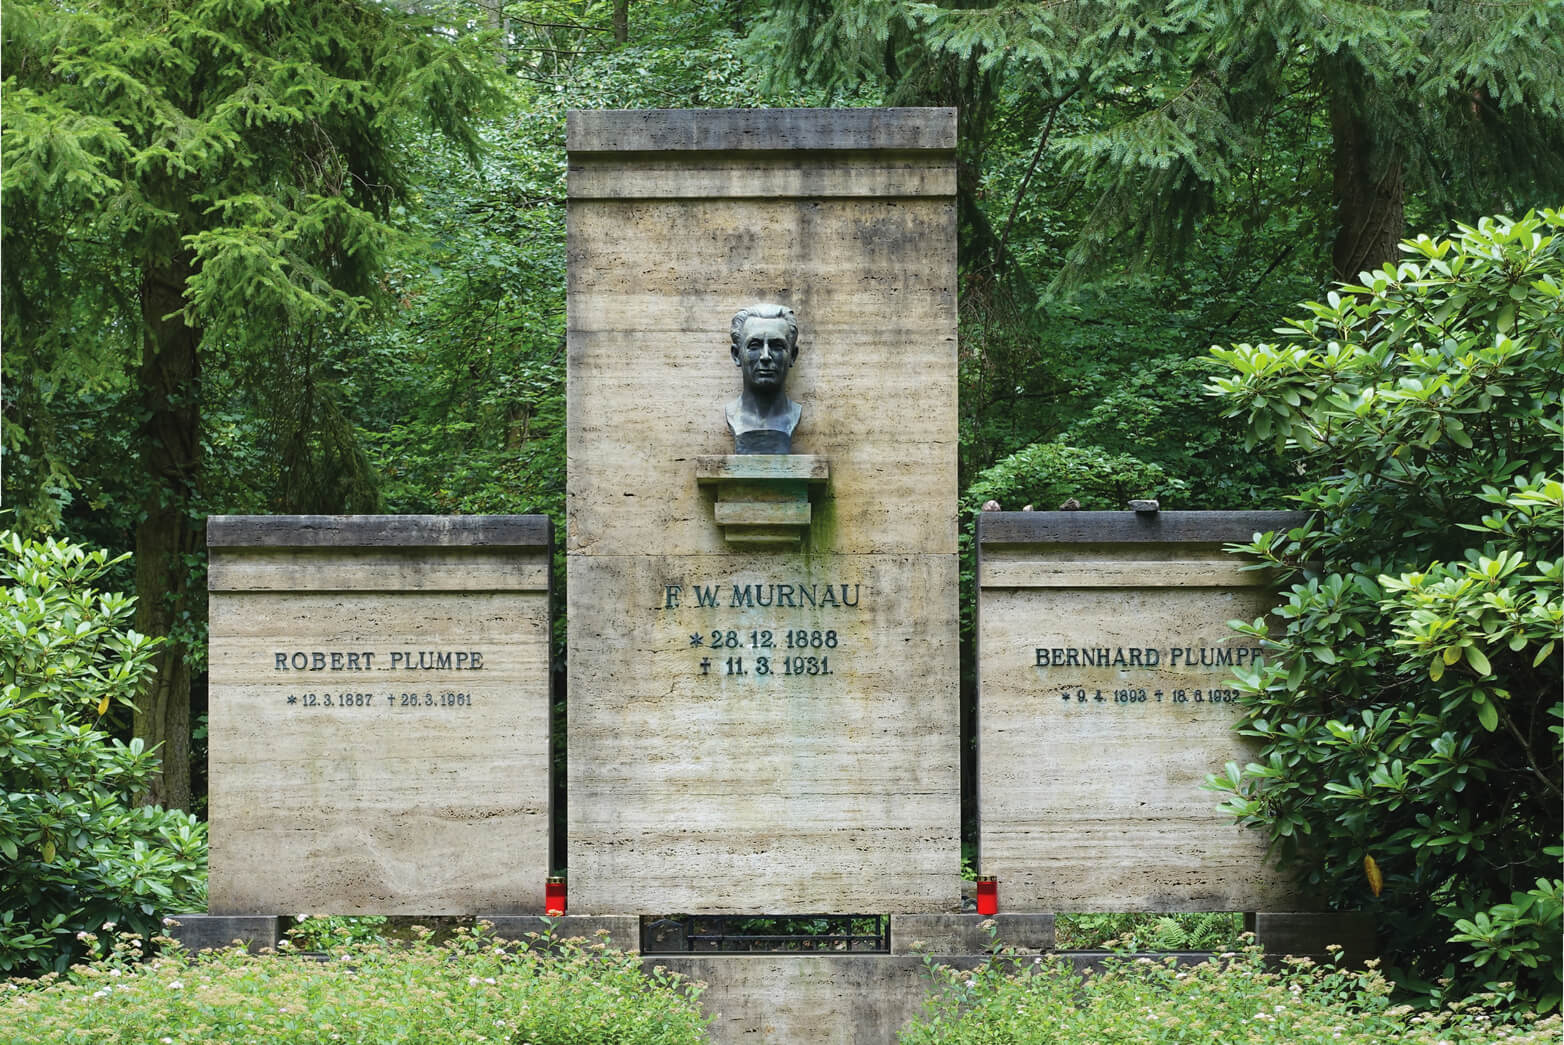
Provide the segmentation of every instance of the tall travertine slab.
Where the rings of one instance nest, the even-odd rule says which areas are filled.
[[[1232,729],[1236,716],[1232,669],[1252,666],[1259,651],[1254,641],[1235,635],[1226,622],[1262,618],[1277,604],[1266,575],[1221,550],[1225,542],[1248,542],[1254,532],[1297,526],[1304,515],[1278,512],[992,512],[978,519],[978,729],[980,872],[998,876],[1001,903],[1005,909],[1044,911],[1223,911],[1298,910],[1299,899],[1265,856],[1263,834],[1237,827],[1202,783],[1230,761],[1251,762],[1254,750]]]
[[[957,715],[955,121],[953,110],[574,112],[569,117],[568,549],[569,577],[569,865],[572,908],[602,913],[939,911],[959,901],[959,748]],[[697,457],[733,453],[723,405],[740,391],[727,335],[735,310],[771,301],[798,311],[801,349],[786,388],[803,409],[792,452],[821,459],[830,479],[812,485],[808,530],[797,550],[730,545],[714,488],[699,481]]]
[[[550,525],[544,516],[279,516],[211,518],[208,523],[210,610],[210,909],[213,914],[287,913],[460,915],[541,912],[549,859]]]

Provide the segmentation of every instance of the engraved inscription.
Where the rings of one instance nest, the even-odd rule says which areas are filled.
[[[386,651],[308,650],[272,651],[271,661],[274,671],[359,673],[368,672],[395,672],[404,677],[403,685],[411,686],[419,684],[408,676],[421,672],[468,672],[485,669],[484,652],[475,650],[435,650]],[[423,708],[446,709],[473,707],[476,701],[471,693],[446,690],[423,690],[389,691],[356,689],[339,691],[284,692],[279,697],[287,707],[305,711],[345,711],[378,707],[386,710]]]
[[[803,584],[774,583],[754,584],[722,583],[685,585],[669,583],[663,586],[661,609],[669,610],[693,607],[714,609],[770,608],[820,609],[859,608],[862,596],[862,584]]]
[[[453,671],[482,670],[484,653],[471,650],[405,650],[377,653],[371,651],[317,650],[273,651],[273,669],[277,671],[331,671],[335,672],[392,671]]]
[[[1110,706],[1125,707],[1152,704],[1232,704],[1238,700],[1239,690],[1231,688],[1136,688],[1104,690],[1100,688],[1071,687],[1065,686],[1060,689],[1061,700],[1066,705]]]
[[[1034,668],[1110,668],[1122,671],[1148,670],[1210,676],[1217,670],[1263,664],[1262,650],[1255,646],[1183,646],[1165,647],[1035,647]],[[1092,707],[1134,708],[1159,704],[1176,705],[1228,705],[1238,702],[1239,690],[1219,685],[1194,687],[1187,682],[1170,682],[1159,679],[1146,686],[1104,688],[1075,681],[1056,682],[1062,706],[1071,708]]]
[[[1260,648],[1252,646],[1203,646],[1145,647],[1035,647],[1035,667],[1084,667],[1151,668],[1165,666],[1171,669],[1206,667],[1244,667],[1260,663],[1263,658]]]
[[[439,692],[427,691],[422,693],[414,692],[388,693],[344,692],[334,693],[326,692],[290,693],[283,695],[286,705],[302,708],[340,709],[383,707],[387,709],[430,707],[447,708],[470,707],[476,702],[471,694],[463,692]]]
[[[703,651],[691,660],[691,672],[705,677],[804,678],[835,675],[848,645],[838,628],[818,627],[813,613],[806,626],[796,626],[793,622],[774,620],[755,622],[747,612],[744,628],[707,628],[687,633],[687,648]],[[697,609],[720,611],[771,609],[854,611],[861,606],[864,595],[862,584],[766,583],[725,583],[690,584],[664,583],[657,603],[662,611]]]

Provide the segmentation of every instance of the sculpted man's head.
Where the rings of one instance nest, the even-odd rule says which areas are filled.
[[[785,381],[787,372],[797,357],[798,324],[793,310],[781,305],[759,304],[738,311],[733,317],[730,328],[731,352],[734,363],[742,369],[745,389],[772,392],[780,390]]]
[[[776,304],[758,304],[740,310],[734,315],[730,327],[731,357],[743,374],[742,395],[727,405],[726,414],[739,453],[790,453],[792,433],[798,422],[802,409],[783,392],[786,377],[798,354],[798,322],[792,309]]]

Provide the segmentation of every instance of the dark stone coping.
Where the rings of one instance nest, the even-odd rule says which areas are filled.
[[[460,516],[412,515],[317,515],[219,516],[207,518],[207,545],[213,547],[320,548],[434,547],[523,548],[548,549],[551,538],[551,519],[544,515],[482,515]]]
[[[598,152],[863,150],[954,150],[956,143],[956,110],[952,108],[865,108],[843,109],[573,110],[567,114],[567,151],[571,153]]]
[[[1269,511],[1164,511],[1155,513],[1127,511],[1076,511],[1020,512],[979,512],[976,531],[979,545],[1073,543],[1204,543],[1249,542],[1255,532],[1295,529],[1311,517],[1307,512]]]
[[[205,950],[230,948],[240,941],[252,953],[264,948],[275,948],[281,938],[281,917],[273,915],[214,915],[202,913],[182,913],[174,915],[165,924],[164,932],[192,953]]]

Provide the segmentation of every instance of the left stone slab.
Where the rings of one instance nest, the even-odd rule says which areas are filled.
[[[550,522],[543,516],[218,516],[208,520],[210,612],[210,911],[214,914],[276,913],[464,915],[541,913],[550,852]]]

